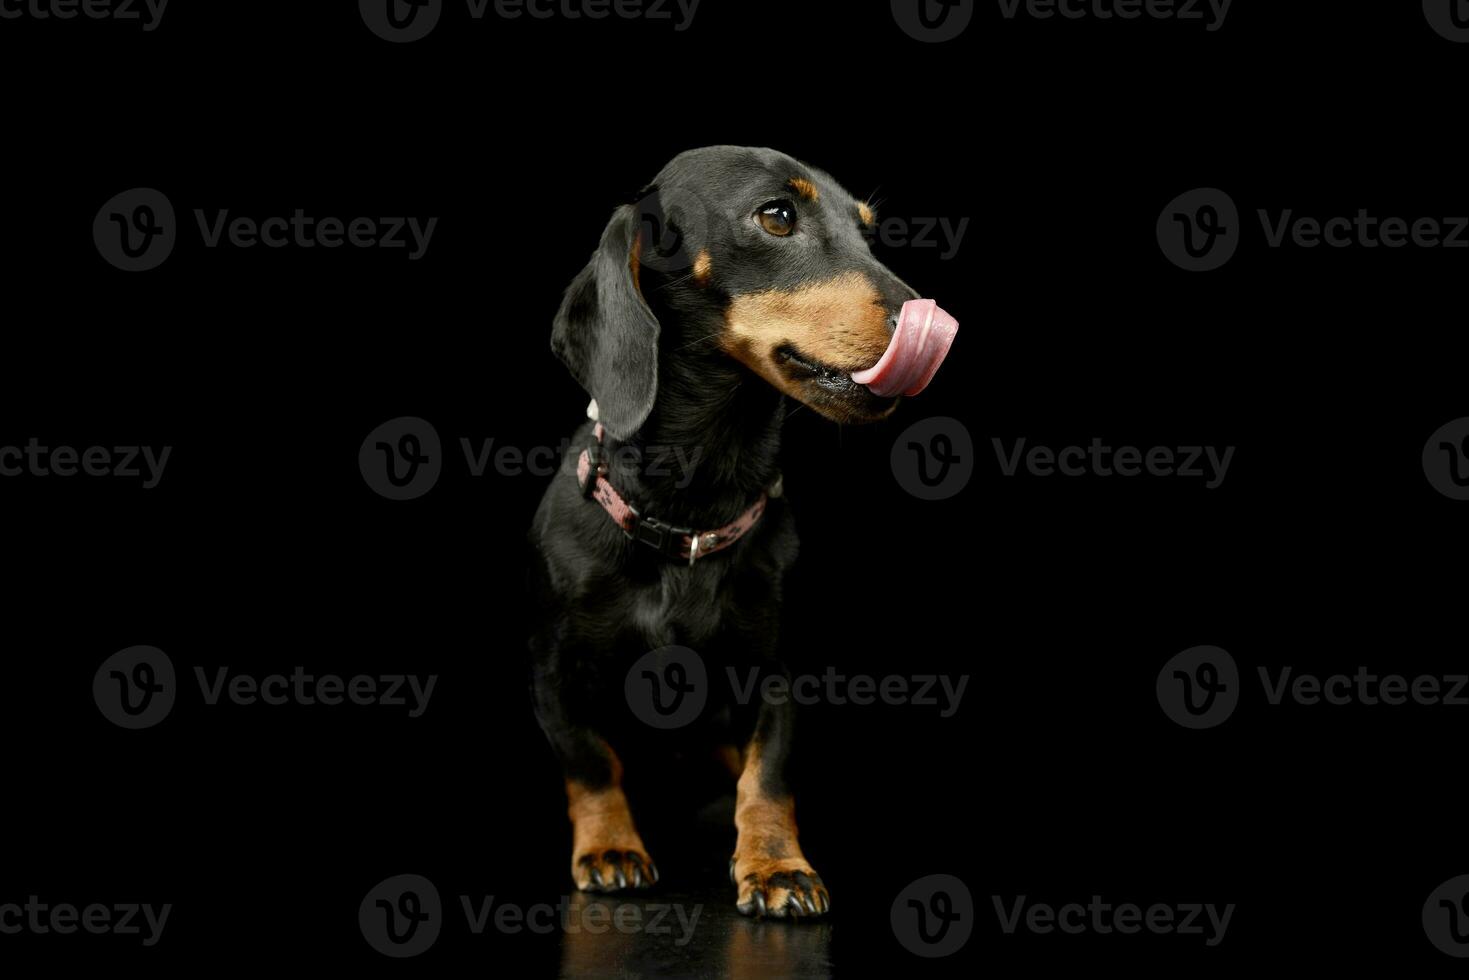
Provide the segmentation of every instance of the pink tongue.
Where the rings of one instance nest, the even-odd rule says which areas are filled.
[[[929,299],[908,300],[900,311],[897,326],[888,348],[873,367],[855,372],[851,376],[854,381],[868,387],[876,396],[885,397],[900,394],[910,396],[918,394],[928,385],[946,356],[957,333],[958,322]]]

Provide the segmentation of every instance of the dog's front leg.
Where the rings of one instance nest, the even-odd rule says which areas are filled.
[[[564,772],[569,816],[573,826],[573,851],[571,869],[577,888],[584,891],[611,891],[652,886],[658,879],[658,872],[634,824],[622,783],[622,763],[606,741],[570,718],[555,684],[542,674],[535,684],[537,716],[561,763]]]
[[[761,707],[754,734],[744,752],[744,765],[737,784],[735,823],[737,831],[736,850],[730,864],[731,879],[738,889],[737,908],[742,914],[780,917],[820,915],[830,910],[830,896],[822,880],[811,867],[799,847],[793,800],[784,772],[790,746],[792,707],[789,702],[782,705],[765,704]]]
[[[658,881],[658,873],[634,824],[627,800],[621,786],[622,765],[610,747],[602,743],[609,765],[608,779],[602,780],[568,777],[566,784],[569,815],[573,825],[572,875],[579,890],[614,891],[629,887],[642,888]]]

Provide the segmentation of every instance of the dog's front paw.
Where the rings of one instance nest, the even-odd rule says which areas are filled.
[[[629,888],[646,888],[658,882],[659,874],[652,860],[642,850],[634,848],[595,848],[573,856],[573,876],[578,889],[584,891],[613,892]]]
[[[831,907],[829,892],[818,874],[801,858],[769,859],[737,859],[730,861],[731,880],[738,886],[737,908],[742,914],[777,917],[799,917],[824,915]]]

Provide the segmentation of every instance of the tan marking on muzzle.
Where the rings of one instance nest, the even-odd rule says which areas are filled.
[[[723,349],[781,390],[794,395],[797,387],[787,376],[774,352],[783,345],[791,345],[803,356],[846,372],[874,365],[888,346],[887,314],[875,285],[862,273],[853,272],[791,291],[773,290],[735,296],[726,311],[726,328],[721,339]]]

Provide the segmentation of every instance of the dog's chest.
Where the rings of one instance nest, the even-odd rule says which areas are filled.
[[[684,569],[670,567],[663,571],[656,582],[633,588],[628,607],[631,627],[647,645],[656,647],[675,643],[700,644],[706,642],[727,626],[726,606],[730,597],[719,586],[716,576],[691,575]]]
[[[726,566],[692,570],[670,564],[656,578],[627,588],[620,606],[624,642],[630,641],[645,650],[668,645],[687,645],[704,652],[727,647],[748,652],[767,648],[777,640],[782,568],[768,561],[747,561]]]

